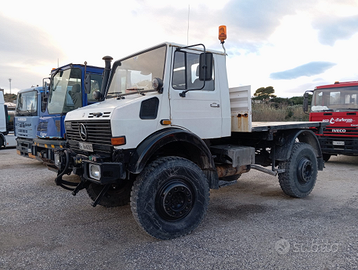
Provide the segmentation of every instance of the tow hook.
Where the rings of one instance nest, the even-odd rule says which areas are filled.
[[[106,184],[108,185],[104,185],[104,186],[98,195],[94,202],[93,201],[91,205],[94,207],[98,206],[97,205],[101,199],[107,192],[110,186],[110,184]]]
[[[86,186],[84,181],[82,181],[76,186],[77,187],[73,189],[72,194],[74,196],[76,196],[79,191],[85,188],[85,186]]]

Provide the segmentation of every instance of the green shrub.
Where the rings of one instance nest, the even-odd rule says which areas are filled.
[[[253,121],[259,122],[272,121],[309,121],[309,116],[303,112],[302,105],[296,105],[290,106],[286,104],[280,104],[258,103],[252,103],[252,117]]]

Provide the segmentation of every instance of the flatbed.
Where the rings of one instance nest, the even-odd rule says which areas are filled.
[[[330,123],[320,122],[315,122],[302,121],[298,122],[252,122],[252,132],[258,132],[267,131],[280,130],[295,129],[316,128],[320,128],[320,129],[325,127]]]

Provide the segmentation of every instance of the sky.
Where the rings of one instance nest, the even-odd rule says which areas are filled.
[[[319,85],[330,84],[336,81],[349,81],[358,80],[358,0],[222,0],[218,1],[196,0],[171,1],[165,0],[133,0],[129,1],[115,0],[90,1],[74,0],[46,1],[38,0],[0,0],[0,86],[6,93],[10,92],[10,78],[12,93],[36,85],[42,85],[42,79],[49,76],[51,69],[70,63],[83,64],[85,60],[89,65],[104,66],[102,56],[111,55],[115,60],[166,41],[184,44],[204,43],[207,48],[223,51],[218,38],[218,27],[224,24],[227,28],[227,39],[225,43],[229,86],[251,85],[252,95],[260,87],[273,86],[278,97],[302,96],[304,92]]]

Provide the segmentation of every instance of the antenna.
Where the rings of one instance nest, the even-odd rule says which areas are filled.
[[[189,26],[190,18],[190,3],[188,6],[188,17],[187,21],[188,19],[187,28],[187,45],[189,45],[189,28],[190,24]]]
[[[10,96],[11,94],[11,83],[12,79],[10,78],[9,77],[10,89]]]

